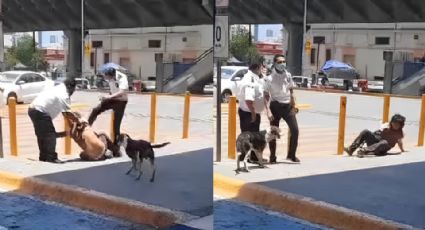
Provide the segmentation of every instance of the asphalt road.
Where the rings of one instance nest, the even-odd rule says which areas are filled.
[[[301,220],[274,212],[265,210],[257,206],[252,205],[232,200],[225,200],[214,197],[214,229],[217,230],[238,229],[243,230],[252,230],[250,229],[263,230],[287,229],[296,230],[324,230],[328,228],[312,224],[305,221]]]
[[[76,209],[54,203],[42,201],[38,199],[18,195],[9,193],[0,193],[0,230],[6,229],[33,230],[56,230],[69,229],[78,230],[101,229],[128,230],[148,230],[153,228],[143,225],[134,224],[120,220],[95,214],[90,212],[78,210]]]

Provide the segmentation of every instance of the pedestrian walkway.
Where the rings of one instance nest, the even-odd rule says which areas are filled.
[[[299,134],[297,156],[301,158],[308,157],[313,157],[335,155],[337,154],[338,126],[338,118],[334,119],[334,123],[332,126],[320,123],[320,117],[310,113],[309,110],[314,106],[305,106],[300,108],[300,111],[297,117],[299,129]],[[288,147],[288,142],[289,130],[284,120],[281,120],[280,125],[281,133],[282,135],[280,140],[277,140],[277,154],[278,160],[286,159],[286,155]],[[221,146],[222,158],[227,158],[228,148],[228,113],[223,112],[221,121],[222,125],[221,130]],[[350,126],[347,124],[345,135],[345,145],[349,145],[356,138],[359,133],[358,127],[350,129],[353,125]],[[404,141],[406,149],[416,146],[417,143],[413,136],[407,136]],[[270,126],[265,111],[261,116],[260,130],[264,130]],[[239,117],[237,114],[236,119],[236,135],[240,134],[239,122]],[[270,153],[268,147],[265,148],[264,155],[267,160]],[[310,121],[315,119],[318,121],[314,124]],[[397,152],[398,148],[397,145],[393,151]],[[225,106],[221,105],[224,109],[227,105]],[[214,128],[214,133],[217,131]],[[367,127],[366,125],[362,129]]]
[[[34,130],[33,125],[27,113],[29,104],[25,104],[23,105],[17,105],[16,114],[17,133],[18,151],[18,157],[36,159],[38,159],[38,152],[37,141]],[[8,110],[7,108],[0,110],[2,114],[3,151],[5,156],[10,156],[10,143]],[[57,132],[64,131],[64,120],[62,116],[58,116],[54,121],[54,124]],[[80,112],[84,114],[88,110],[88,106],[80,103],[75,103],[77,104],[72,104],[71,108],[75,111]],[[64,153],[64,139],[57,139],[57,151],[60,155]],[[78,145],[74,142],[72,142],[72,154],[77,155],[81,150]],[[74,156],[67,156],[70,157],[76,157]]]

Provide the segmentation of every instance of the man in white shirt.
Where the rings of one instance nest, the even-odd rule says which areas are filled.
[[[70,110],[70,97],[75,90],[76,83],[74,79],[66,79],[63,84],[60,84],[50,89],[51,88],[45,90],[39,94],[29,107],[28,114],[32,121],[37,139],[39,150],[39,160],[42,161],[56,163],[64,163],[58,159],[58,155],[56,152],[56,138],[65,137],[68,133],[68,131],[57,133],[53,124],[52,120],[62,112]]]
[[[248,72],[244,76],[240,83],[240,87],[239,94],[237,97],[239,102],[239,108],[238,112],[240,120],[240,126],[241,132],[248,131],[255,132],[259,132],[261,118],[260,114],[264,109],[264,90],[263,83],[259,76],[261,70],[260,65],[256,64],[252,64],[249,68]]]
[[[283,119],[287,124],[291,132],[289,147],[287,155],[287,160],[294,162],[300,162],[300,160],[295,156],[298,144],[298,137],[299,133],[297,120],[296,117],[297,110],[295,107],[295,103],[293,95],[293,87],[295,86],[291,74],[285,69],[285,59],[283,55],[275,55],[274,62],[271,75],[267,76],[265,82],[265,97],[266,101],[271,103],[266,103],[266,107],[267,115],[270,121],[270,125],[279,126],[280,120]],[[269,143],[270,153],[270,163],[276,163],[276,140],[274,140]]]
[[[91,126],[95,120],[96,120],[97,116],[107,110],[113,110],[114,114],[114,121],[113,128],[115,137],[111,137],[116,145],[118,138],[117,138],[120,134],[120,127],[121,123],[125,110],[128,100],[127,92],[128,88],[128,83],[127,76],[121,72],[117,71],[113,68],[109,68],[104,71],[104,75],[106,79],[109,83],[110,89],[110,95],[101,97],[101,103],[93,109],[89,117],[88,121]]]

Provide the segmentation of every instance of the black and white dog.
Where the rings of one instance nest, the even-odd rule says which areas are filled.
[[[125,149],[126,153],[132,160],[132,166],[126,174],[128,175],[133,169],[136,170],[138,169],[139,173],[137,180],[139,180],[142,174],[142,164],[144,159],[148,159],[152,167],[152,174],[150,182],[153,182],[155,177],[156,167],[154,162],[155,158],[153,148],[161,148],[171,143],[169,142],[163,143],[161,144],[153,145],[149,142],[144,140],[132,140],[128,134],[120,134],[118,140],[118,144]]]
[[[248,172],[246,162],[249,157],[251,150],[256,154],[260,167],[264,167],[262,155],[265,148],[267,144],[271,141],[276,139],[280,139],[280,132],[281,132],[279,128],[275,126],[272,126],[265,130],[258,132],[244,132],[239,135],[236,141],[236,145],[238,154],[237,163],[237,167],[236,172],[241,171],[240,166],[240,161],[243,161],[244,165],[244,171]]]

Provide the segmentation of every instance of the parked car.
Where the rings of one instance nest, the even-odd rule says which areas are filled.
[[[2,97],[1,99],[4,104],[7,104],[8,99],[12,97],[16,98],[18,103],[29,103],[42,91],[50,87],[53,87],[55,83],[51,80],[35,72],[29,71],[8,71],[0,73],[0,90]]]
[[[147,80],[142,80],[142,81],[141,85],[142,83],[141,90],[144,91],[155,91],[156,87],[156,77],[151,76],[146,79]]]
[[[75,78],[76,84],[76,89],[91,89],[91,88],[90,84],[88,80],[84,78]]]
[[[237,93],[237,89],[239,84],[243,77],[248,71],[248,67],[244,66],[224,66],[222,67],[221,68],[221,100],[223,103],[227,103],[229,99],[230,96],[238,94]],[[214,85],[216,86],[217,73],[215,71],[214,74]]]

